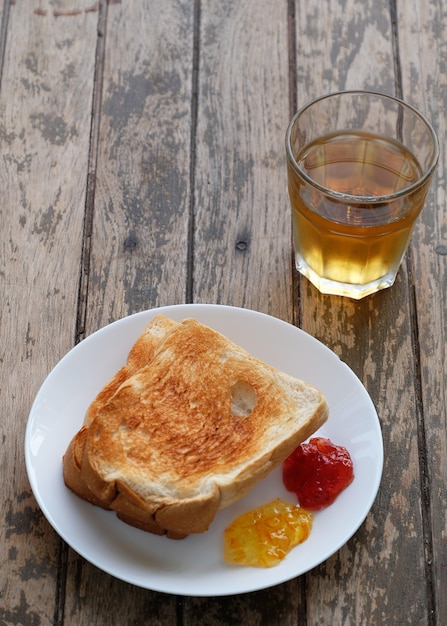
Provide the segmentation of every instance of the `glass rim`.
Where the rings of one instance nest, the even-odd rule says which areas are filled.
[[[288,160],[297,174],[301,177],[308,183],[323,193],[327,195],[342,201],[359,204],[378,204],[399,198],[413,192],[423,185],[432,175],[437,165],[439,157],[439,141],[436,133],[432,125],[424,115],[413,106],[407,103],[400,98],[378,92],[365,90],[346,90],[327,93],[308,102],[295,113],[289,123],[286,133],[286,152]],[[383,195],[373,196],[363,196],[345,193],[334,190],[319,183],[299,168],[291,147],[291,136],[292,130],[297,119],[309,108],[318,102],[335,96],[352,95],[357,95],[375,96],[385,100],[389,100],[401,105],[410,110],[423,122],[429,131],[432,137],[434,146],[434,153],[431,162],[419,179],[407,187],[399,191]]]

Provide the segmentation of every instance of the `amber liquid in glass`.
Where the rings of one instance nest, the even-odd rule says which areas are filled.
[[[423,206],[428,186],[423,186],[409,194],[390,201],[371,202],[371,198],[394,193],[409,187],[421,178],[421,169],[415,157],[400,144],[385,137],[361,132],[344,132],[327,136],[306,146],[296,158],[299,168],[315,181],[324,187],[356,198],[337,200],[300,178],[289,163],[289,191],[292,207],[294,240],[297,268],[304,274],[322,291],[343,295],[352,295],[352,285],[358,286],[358,294],[351,297],[362,297],[392,283],[408,244],[415,221]],[[330,282],[346,285],[347,294],[339,285],[331,291]]]

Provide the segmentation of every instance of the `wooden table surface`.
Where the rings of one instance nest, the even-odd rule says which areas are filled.
[[[447,12],[443,0],[295,0],[4,0],[1,7],[0,54],[1,227],[0,231],[1,391],[1,428],[0,624],[5,625],[262,625],[358,625],[445,624],[447,612],[447,574],[446,275],[447,250],[446,185]],[[363,382],[377,409],[384,437],[384,472],[378,496],[362,527],[336,554],[310,572],[273,588],[229,597],[174,596],[136,587],[102,572],[67,547],[43,516],[30,489],[24,462],[24,434],[32,401],[49,372],[74,345],[110,322],[144,309],[187,302],[233,305],[264,312],[298,326],[323,342],[345,361]],[[322,295],[293,269],[284,148],[285,127],[296,108],[324,92],[360,87],[400,96],[428,116],[440,136],[441,158],[429,197],[394,287],[360,301]]]

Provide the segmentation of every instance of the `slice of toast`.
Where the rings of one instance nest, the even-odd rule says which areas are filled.
[[[121,519],[144,530],[177,538],[207,530],[217,511],[242,497],[324,423],[329,413],[325,397],[314,387],[277,370],[260,361],[219,333],[192,319],[170,324],[162,319],[157,322],[163,330],[155,341],[149,340],[147,350],[140,349],[146,342],[140,338],[130,353],[126,369],[107,385],[89,409],[87,422],[73,439],[64,457],[65,484],[81,497],[102,507],[115,510]],[[153,334],[149,326],[144,336]],[[132,354],[140,354],[135,362]]]
[[[159,314],[149,323],[133,346],[128,355],[127,362],[104,387],[96,397],[89,407],[84,420],[84,425],[90,424],[93,420],[95,416],[113,395],[122,383],[141,368],[149,363],[155,353],[156,349],[162,342],[167,334],[179,324],[166,316]]]

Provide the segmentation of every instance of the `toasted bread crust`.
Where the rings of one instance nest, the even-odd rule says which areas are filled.
[[[129,353],[128,362],[99,394],[90,407],[86,424],[74,438],[64,457],[64,478],[67,486],[84,499],[115,511],[123,521],[153,533],[177,538],[207,530],[217,511],[240,498],[279,464],[303,441],[322,425],[329,415],[326,400],[318,390],[263,363],[215,331],[190,318],[179,324],[159,315],[148,327]]]
[[[109,510],[110,508],[107,503],[96,495],[89,487],[85,480],[81,469],[87,437],[88,431],[87,427],[82,427],[71,441],[63,458],[63,474],[65,483],[75,494],[93,504]]]

